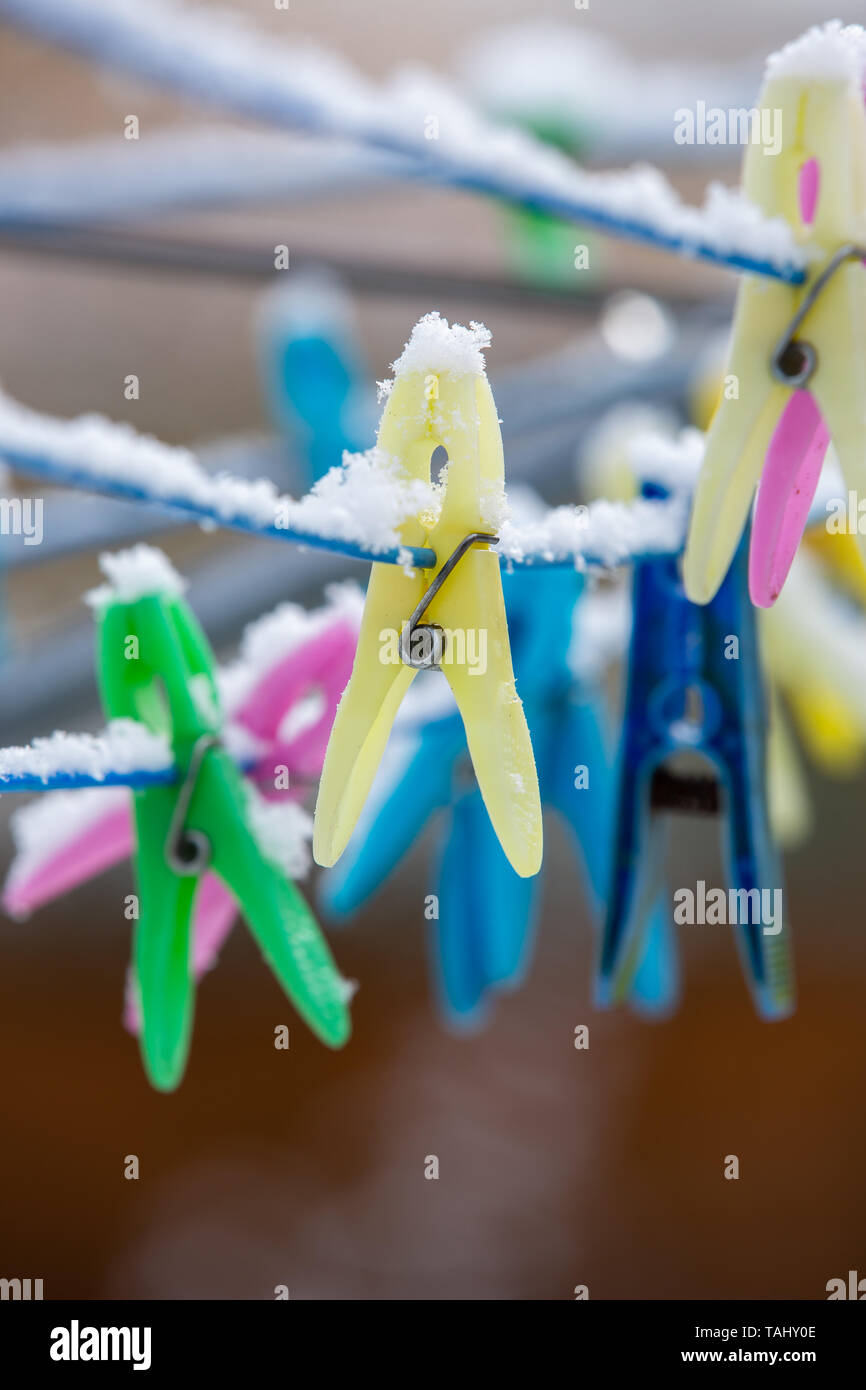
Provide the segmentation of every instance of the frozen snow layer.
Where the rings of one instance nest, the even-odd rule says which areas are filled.
[[[425,315],[416,323],[400,357],[391,365],[396,377],[413,373],[442,373],[448,375],[485,375],[484,350],[490,346],[491,334],[484,324],[472,322],[468,328],[458,324],[451,325],[436,311]]]
[[[452,87],[421,68],[401,69],[385,86],[377,87],[337,57],[317,49],[293,48],[259,32],[237,15],[187,7],[172,0],[151,0],[145,7],[136,0],[0,0],[0,14],[30,31],[200,99],[267,122],[351,140],[413,159],[429,179],[511,200],[610,232],[733,267],[800,282],[806,261],[790,227],[783,219],[769,219],[737,193],[711,185],[702,208],[685,205],[658,169],[640,167],[621,173],[588,173],[551,147],[517,130],[500,127],[474,112]]]
[[[154,547],[142,543],[123,551],[102,554],[99,559],[100,567],[108,582],[84,596],[92,607],[100,608],[114,601],[129,603],[146,596],[157,595],[178,596],[184,592],[187,584],[174,569],[164,552]]]
[[[343,465],[332,469],[300,501],[281,494],[269,479],[251,481],[225,473],[210,475],[190,450],[137,433],[131,426],[91,414],[66,421],[38,413],[0,393],[0,461],[47,480],[180,509],[206,524],[221,524],[369,559],[398,561],[400,523],[428,507],[434,494],[428,485],[404,478],[393,462],[373,451],[345,456]],[[410,552],[414,564],[432,564],[432,553],[421,549]]]
[[[56,733],[48,737],[35,739],[29,746],[0,749],[0,791],[39,790],[46,785],[64,786],[128,783],[132,773],[140,774],[141,782],[173,781],[175,775],[172,751],[167,739],[134,720],[120,719],[111,722],[101,735]]]
[[[812,81],[847,81],[862,82],[866,68],[866,30],[860,25],[844,25],[838,20],[832,20],[822,25],[816,25],[769,57],[767,61],[767,77],[795,78]]]

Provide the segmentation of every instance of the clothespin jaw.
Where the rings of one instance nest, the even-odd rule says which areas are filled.
[[[866,456],[863,451],[866,410],[866,276],[860,263],[866,244],[866,118],[860,81],[854,76],[803,77],[771,72],[761,94],[760,110],[780,114],[782,147],[774,157],[759,142],[749,145],[744,162],[744,194],[767,216],[782,216],[813,255],[805,284],[762,283],[745,276],[740,286],[723,396],[707,436],[705,459],[695,496],[683,570],[686,593],[693,602],[707,604],[719,589],[739,543],[759,479],[750,564],[750,590],[753,602],[765,607],[775,602],[799,543],[815,490],[828,440],[832,438],[848,485],[862,495],[866,486]]]
[[[431,456],[439,445],[447,449],[449,463],[439,517],[406,521],[400,533],[404,545],[429,544],[440,559],[437,571],[402,572],[392,566],[373,566],[352,676],[339,706],[324,765],[316,809],[313,853],[318,864],[333,865],[343,851],[365,801],[401,701],[417,671],[404,662],[408,623],[444,565],[470,535],[490,534],[484,513],[488,499],[502,489],[504,472],[501,437],[493,398],[484,371],[415,371],[398,372],[382,418],[377,443],[382,454],[399,461],[407,477],[428,482]],[[443,630],[448,646],[441,663],[463,719],[470,754],[487,811],[507,857],[521,877],[535,874],[540,866],[542,841],[540,798],[528,730],[514,681],[498,559],[483,541],[468,548],[428,604],[424,625]]]
[[[312,1029],[327,1045],[340,1046],[350,1033],[345,988],[315,921],[299,893],[261,849],[250,824],[247,790],[231,757],[219,744],[221,722],[213,660],[204,636],[184,602],[175,595],[154,592],[130,601],[108,600],[98,614],[99,683],[108,716],[134,718],[169,736],[180,775],[180,785],[153,787],[133,792],[139,917],[135,931],[134,972],[142,1022],[141,1045],[146,1071],[157,1089],[173,1089],[181,1079],[189,1049],[194,989],[191,960],[191,926],[194,903],[202,874],[210,867],[232,892],[276,977]]]
[[[517,877],[493,832],[480,793],[464,779],[467,741],[457,713],[441,715],[410,731],[397,729],[357,828],[339,864],[319,881],[327,909],[342,917],[358,909],[389,875],[436,812],[447,811],[432,899],[437,906],[430,923],[433,966],[442,1011],[451,1025],[464,1031],[483,1022],[492,993],[518,987],[530,959],[537,902],[536,880]],[[591,906],[598,911],[606,893],[612,804],[612,776],[607,724],[599,696],[576,681],[569,662],[575,603],[583,590],[584,578],[575,572],[553,569],[505,574],[503,584],[515,670],[522,692],[538,768],[543,801],[559,813],[574,837],[576,852],[585,869]],[[656,1014],[668,1011],[677,993],[675,964],[668,925],[669,911],[659,902],[631,997],[638,1009]]]
[[[492,829],[480,794],[473,786],[458,793],[441,847],[436,893],[438,912],[431,925],[432,966],[437,985],[441,1011],[451,1026],[464,1033],[483,1024],[493,994],[516,990],[521,984],[532,953],[534,931],[537,919],[540,881],[537,877],[518,877],[506,859]]]
[[[695,809],[724,810],[729,883],[737,894],[735,926],[741,955],[758,1013],[767,1018],[783,1017],[794,1007],[788,924],[755,920],[753,892],[763,912],[762,890],[781,891],[781,871],[770,833],[766,802],[766,734],[764,700],[754,618],[747,591],[747,539],[743,540],[737,557],[714,601],[705,609],[687,602],[674,559],[642,561],[635,565],[633,627],[621,753],[614,858],[597,989],[600,1004],[621,1000],[635,970],[649,905],[661,879],[666,830],[658,812],[692,804]],[[671,771],[672,759],[686,752],[699,755],[715,772],[715,779],[691,779]]]
[[[436,720],[405,736],[396,732],[355,830],[340,861],[319,879],[319,899],[328,915],[341,919],[352,915],[377,891],[409,851],[433,815],[450,804],[454,794],[454,765],[465,752],[465,735],[458,714]]]

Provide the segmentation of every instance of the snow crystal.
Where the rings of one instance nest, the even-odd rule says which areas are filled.
[[[83,834],[88,827],[96,824],[114,811],[130,806],[130,793],[126,787],[99,787],[43,794],[14,811],[10,819],[10,827],[17,852],[5,889],[27,878],[43,863],[70,840],[70,828],[74,826],[77,835]]]
[[[635,475],[639,478],[658,483],[673,492],[683,491],[692,492],[703,461],[705,440],[703,432],[694,428],[685,428],[673,439],[660,433],[648,431],[636,434],[628,444],[628,452]]]
[[[299,804],[285,800],[271,802],[265,800],[250,782],[244,782],[248,821],[262,854],[288,877],[295,879],[306,877],[311,863],[309,845],[312,835],[312,818]]]
[[[358,454],[345,453],[342,464],[327,472],[300,501],[280,494],[269,479],[250,481],[224,473],[213,476],[205,471],[191,451],[138,434],[128,425],[92,415],[70,420],[55,419],[32,411],[0,393],[0,454],[20,469],[61,481],[68,475],[77,485],[99,487],[102,482],[138,489],[144,495],[171,505],[187,505],[226,524],[294,531],[350,543],[377,553],[399,545],[399,527],[409,518],[437,505],[436,486],[407,477],[399,462],[374,449]]]
[[[866,67],[866,30],[860,25],[844,25],[838,20],[832,20],[822,25],[816,25],[769,57],[767,61],[767,78],[795,78],[816,81],[861,81]]]
[[[401,355],[392,365],[396,377],[413,373],[443,373],[455,376],[485,374],[484,350],[490,345],[491,334],[483,324],[472,322],[469,328],[458,324],[451,325],[435,310],[426,314],[416,323]]]
[[[100,554],[99,566],[109,583],[85,593],[85,600],[90,606],[99,609],[114,601],[131,603],[142,597],[164,594],[171,596],[181,595],[186,587],[186,581],[177,573],[165,554],[157,548],[142,543],[123,551]]]
[[[33,411],[0,392],[0,455],[22,470],[31,465],[37,473],[44,464],[49,477],[53,466],[89,476],[97,484],[101,478],[138,489],[159,500],[186,502],[214,512],[221,520],[244,519],[262,525],[273,524],[279,496],[272,481],[261,479],[253,482],[226,475],[209,476],[189,449],[165,444],[150,436],[138,434],[130,425],[90,414],[70,420],[58,419]]]
[[[375,448],[359,453],[344,453],[342,464],[329,470],[299,502],[289,501],[277,522],[291,529],[363,545],[374,552],[396,547],[400,543],[399,528],[405,521],[424,512],[438,510],[440,495],[434,483],[407,477],[401,462]]]
[[[626,563],[639,554],[675,554],[683,545],[688,507],[680,496],[668,501],[657,501],[639,498],[631,502],[596,501],[584,507],[562,506],[550,510],[541,522],[524,524],[506,522],[500,530],[499,553],[518,564],[535,555],[549,561],[573,561],[578,569],[589,563],[611,568]]]
[[[101,781],[110,773],[131,773],[137,771],[161,771],[173,767],[173,756],[168,740],[135,720],[119,719],[111,722],[101,735],[57,733],[48,737],[35,739],[30,746],[0,749],[0,780],[28,776],[47,782],[57,774],[82,774]]]

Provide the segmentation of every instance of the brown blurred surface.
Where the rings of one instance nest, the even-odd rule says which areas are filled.
[[[459,1040],[442,1031],[430,999],[423,912],[432,847],[429,838],[354,926],[333,938],[343,973],[360,981],[351,1046],[332,1056],[302,1029],[241,924],[201,989],[190,1070],[176,1095],[153,1094],[119,1018],[130,933],[121,911],[130,871],[124,866],[24,924],[0,922],[0,1043],[4,1064],[0,1174],[0,1275],[44,1278],[46,1298],[267,1298],[284,1282],[293,1298],[568,1299],[585,1282],[593,1298],[824,1298],[827,1279],[866,1265],[863,988],[866,983],[862,832],[866,782],[817,785],[818,832],[787,867],[801,1002],[794,1020],[770,1026],[755,1020],[727,928],[679,929],[686,977],[679,1014],[660,1024],[591,1009],[592,933],[572,860],[555,826],[548,835],[537,958],[525,987],[501,1003],[484,1034]],[[264,424],[252,342],[250,289],[86,268],[0,253],[0,380],[25,402],[59,414],[95,408],[176,441]],[[494,271],[501,259],[493,209],[455,195],[400,191],[383,206],[363,201],[184,220],[182,228],[265,240],[279,227],[287,239],[341,251]],[[190,111],[0,30],[0,126],[4,142],[112,131],[130,104],[158,124]],[[458,39],[478,26],[562,11],[561,4],[506,0],[437,5],[436,16],[396,1],[292,0],[292,30],[322,38],[375,75],[412,56],[446,64]],[[638,53],[722,58],[768,48],[831,12],[857,18],[858,6],[662,3],[592,2],[591,22]],[[555,346],[568,331],[559,319],[408,298],[363,301],[358,314],[371,367],[381,376],[419,314],[435,306],[462,319],[484,317],[494,332],[492,367]],[[97,572],[91,556],[13,581],[13,617],[22,632],[68,623]],[[624,247],[610,247],[610,264],[641,282],[717,289],[722,277]],[[671,882],[720,881],[717,856],[707,836],[677,821]],[[183,559],[217,552],[219,537],[175,536],[168,549]],[[123,402],[122,377],[141,373],[142,401]],[[574,1027],[590,1023],[590,1051],[574,1051]],[[290,1025],[291,1050],[274,1051],[273,1028]],[[723,1180],[726,1154],[740,1156],[740,1181]],[[123,1180],[125,1155],[139,1155],[141,1179]],[[249,2],[263,24],[279,24],[269,4]],[[440,1159],[439,1181],[423,1178],[428,1154]],[[11,857],[4,804],[0,858]]]

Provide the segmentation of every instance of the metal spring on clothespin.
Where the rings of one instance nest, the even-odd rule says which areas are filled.
[[[782,384],[797,389],[804,387],[813,375],[818,363],[818,354],[813,344],[796,338],[796,333],[826,286],[836,272],[847,260],[854,259],[866,260],[866,248],[850,243],[837,251],[807,291],[799,307],[779,341],[771,359],[770,368],[772,376]]]
[[[436,624],[419,622],[421,618],[444,583],[461,559],[474,544],[482,542],[495,543],[499,540],[497,535],[473,531],[463,538],[436,575],[410,617],[403,625],[400,642],[400,655],[403,664],[418,669],[441,669],[446,647],[446,634],[443,628]]]

